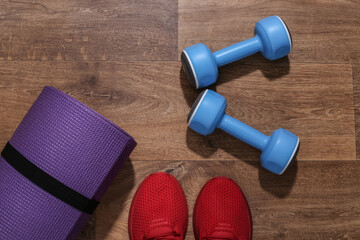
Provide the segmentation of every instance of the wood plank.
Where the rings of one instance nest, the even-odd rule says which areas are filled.
[[[356,135],[356,150],[357,154],[356,155],[356,159],[359,160],[360,158],[360,65],[353,65],[353,77],[354,97],[354,107],[355,111]]]
[[[92,215],[91,217],[84,228],[81,232],[76,239],[77,240],[96,240],[95,235],[96,219],[96,215]]]
[[[1,1],[0,6],[0,60],[58,61],[93,60],[141,61],[146,60],[177,60],[177,1],[155,0],[148,1],[142,0],[131,1],[121,0],[106,0],[92,1],[88,0],[74,1],[41,0],[37,1]]]
[[[139,143],[132,156],[133,160],[204,160],[208,159],[219,160],[259,160],[259,151],[219,130],[206,137],[189,130],[186,123],[186,118],[192,103],[200,92],[192,89],[180,71],[180,62],[168,62],[165,67],[163,62],[126,63],[114,62],[61,62],[57,63],[23,62],[4,62],[0,67],[0,72],[6,72],[0,82],[0,94],[4,102],[0,106],[0,145],[4,145],[28,110],[45,83],[58,88],[80,100],[129,132]],[[268,135],[277,128],[285,128],[300,136],[302,146],[298,160],[348,160],[355,159],[355,131],[351,66],[336,64],[291,64],[291,67],[283,63],[275,70],[271,64],[250,64],[234,63],[221,70],[221,80],[216,87],[218,92],[224,95],[228,102],[227,113],[258,129]]]
[[[353,113],[352,72],[351,65],[336,64],[332,65],[318,64],[289,64],[280,60],[278,67],[274,69],[271,63],[263,64],[251,64],[240,61],[224,67],[220,72],[220,79],[215,89],[227,98],[229,114],[240,119],[269,135],[277,128],[285,128],[297,134],[301,140],[301,150],[298,158],[302,160],[355,160],[354,120]],[[338,149],[349,149],[344,152],[339,154]],[[236,145],[227,144],[234,149]],[[339,138],[340,131],[342,136]]]
[[[293,39],[293,48],[289,57],[291,62],[328,63],[360,63],[360,49],[358,45],[360,38],[360,20],[359,15],[360,1],[344,1],[338,0],[334,1],[312,0],[293,1],[233,0],[218,1],[214,0],[206,1],[179,0],[179,53],[185,48],[196,43],[201,42],[209,46],[211,50],[216,51],[234,43],[253,37],[254,28],[257,21],[272,15],[277,15],[283,18],[290,29]],[[258,55],[246,60],[257,62],[265,60],[262,56]]]
[[[319,162],[299,162],[292,166],[287,173],[279,177],[272,174],[261,168],[258,163],[235,161],[132,161],[128,161],[106,194],[96,213],[96,239],[107,240],[127,239],[127,220],[132,198],[138,186],[147,175],[156,171],[165,171],[174,175],[179,181],[185,192],[189,207],[189,221],[187,239],[194,239],[192,228],[192,211],[197,196],[202,186],[213,177],[221,175],[234,179],[242,189],[248,201],[252,213],[253,225],[253,239],[357,239],[360,234],[359,224],[360,204],[359,198],[360,194],[360,162],[355,161],[347,162],[335,161]]]

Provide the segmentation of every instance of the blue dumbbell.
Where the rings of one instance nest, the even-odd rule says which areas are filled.
[[[211,134],[217,127],[262,151],[260,159],[262,166],[273,173],[281,175],[287,168],[292,161],[292,160],[296,158],[299,148],[299,138],[294,134],[284,129],[278,129],[273,132],[271,136],[267,136],[238,120],[231,117],[224,113],[227,105],[225,98],[221,95],[211,90],[204,90],[198,97],[194,103],[188,116],[188,126],[193,130],[203,135]]]
[[[196,89],[205,87],[215,83],[218,76],[218,67],[219,67],[246,57],[260,51],[267,59],[272,60],[278,59],[288,55],[291,49],[292,43],[290,32],[285,23],[279,16],[272,16],[261,20],[255,25],[255,37],[235,44],[213,53],[211,51],[206,45],[199,43],[184,49],[181,56],[182,63],[184,71],[192,86],[196,88]]]

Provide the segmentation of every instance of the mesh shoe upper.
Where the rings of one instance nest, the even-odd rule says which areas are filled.
[[[206,183],[199,194],[194,209],[193,221],[194,233],[197,240],[217,240],[221,239],[230,240],[246,240],[251,239],[252,229],[251,216],[247,202],[239,186],[231,179],[224,177],[216,177]]]
[[[129,235],[131,240],[157,240],[161,239],[174,240],[184,239],[186,232],[188,221],[188,209],[185,195],[180,184],[178,182],[172,175],[162,172],[158,172],[150,175],[141,183],[133,199],[129,215],[129,220],[128,224],[129,228]]]

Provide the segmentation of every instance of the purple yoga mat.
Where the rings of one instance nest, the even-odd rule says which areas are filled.
[[[15,132],[9,143],[28,160],[60,182],[86,197],[90,199],[100,200],[118,172],[122,164],[129,156],[136,144],[133,138],[124,131],[88,107],[64,93],[52,87],[45,87]],[[5,161],[3,157],[0,157],[0,240],[41,240],[74,239],[84,226],[90,215],[80,211],[62,201],[40,188],[21,174]]]

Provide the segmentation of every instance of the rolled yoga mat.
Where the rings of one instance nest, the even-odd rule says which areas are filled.
[[[122,164],[129,156],[136,144],[133,138],[123,130],[80,102],[53,87],[45,87],[27,114],[2,152],[0,160],[0,240],[47,240],[74,239],[83,227],[119,170]]]

